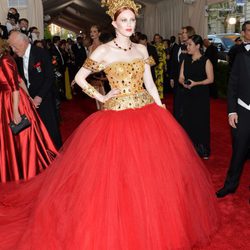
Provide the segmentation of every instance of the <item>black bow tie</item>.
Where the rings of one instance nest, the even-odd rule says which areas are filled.
[[[243,42],[244,46],[250,45],[250,42],[244,42],[244,44]]]

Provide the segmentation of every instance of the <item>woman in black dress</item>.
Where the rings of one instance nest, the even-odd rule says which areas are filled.
[[[202,53],[203,39],[198,35],[193,35],[188,39],[187,44],[187,49],[189,56],[186,57],[182,64],[180,73],[179,82],[184,85],[183,104],[183,118],[181,122],[183,127],[186,131],[190,137],[199,155],[205,159],[208,159],[210,152],[210,109],[209,90],[209,86],[213,81],[214,77],[212,65],[209,59],[206,58]]]

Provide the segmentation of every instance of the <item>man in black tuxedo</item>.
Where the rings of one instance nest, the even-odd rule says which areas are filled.
[[[250,73],[249,69],[250,67],[250,21],[246,21],[242,26],[242,33],[244,37],[245,42],[237,49],[239,50],[235,58],[229,80],[228,87],[228,114],[229,123],[232,128],[232,132],[233,138],[232,144],[233,150],[230,165],[228,170],[227,175],[223,188],[222,188],[216,192],[217,197],[221,198],[231,193],[235,192],[239,184],[240,178],[247,155],[250,143]]]
[[[72,46],[72,50],[75,57],[75,63],[77,71],[81,68],[87,57],[87,54],[83,44],[83,38],[81,36],[77,37],[77,39],[76,44],[73,44]]]
[[[80,68],[81,68],[87,57],[86,48],[85,50],[84,40],[85,42],[87,41],[85,37],[85,40],[82,36],[78,36],[75,44],[72,45],[71,48],[75,58],[75,68],[76,72],[74,73],[76,74]],[[73,81],[72,83],[74,87],[74,92],[82,92],[81,88]]]
[[[156,80],[155,71],[155,66],[157,66],[159,63],[159,59],[157,51],[155,46],[153,46],[148,43],[148,39],[146,35],[144,34],[140,34],[139,39],[139,43],[145,46],[146,46],[149,56],[152,56],[155,62],[155,65],[154,66],[151,66],[151,71],[154,82]]]
[[[60,36],[54,36],[53,39],[53,43],[49,50],[51,57],[57,63],[53,66],[55,67],[55,71],[60,73],[59,74],[57,73],[58,78],[57,79],[57,98],[62,100],[66,99],[65,92],[66,94],[65,87],[65,79],[64,74],[65,76],[66,65],[61,51],[60,50],[60,40],[61,42]]]
[[[26,84],[30,95],[33,100],[33,102],[36,107],[38,112],[57,148],[60,148],[62,144],[58,124],[58,118],[56,112],[55,100],[54,93],[54,77],[51,60],[46,50],[45,50],[29,44],[29,38],[24,34],[18,31],[13,31],[10,35],[8,41],[12,49],[18,56],[17,61],[19,72]]]

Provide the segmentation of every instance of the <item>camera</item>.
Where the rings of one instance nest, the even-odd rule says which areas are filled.
[[[62,76],[62,75],[59,71],[55,70],[54,73],[54,75],[56,79],[60,79]]]
[[[19,19],[19,13],[17,13],[13,14],[12,12],[8,12],[7,19],[8,20],[14,19],[15,21],[15,23],[17,23]]]
[[[184,80],[184,84],[189,85],[191,84],[191,81],[189,80]]]

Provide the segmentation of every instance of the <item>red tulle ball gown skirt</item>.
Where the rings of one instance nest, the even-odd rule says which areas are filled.
[[[218,224],[217,209],[214,194],[209,175],[194,149],[192,144],[183,130],[172,117],[170,113],[155,104],[151,104],[142,108],[119,111],[98,111],[84,121],[67,141],[60,154],[48,169],[30,181],[19,185],[18,189],[9,185],[1,195],[1,202],[0,211],[3,218],[0,225],[0,232],[1,250],[35,250],[153,250],[190,249],[195,246],[202,246],[208,243]]]
[[[0,85],[0,182],[17,181],[24,179],[28,179],[35,176],[37,174],[46,169],[56,155],[57,151],[46,129],[31,102],[25,92],[21,89],[19,89],[20,96],[19,105],[19,111],[21,115],[25,114],[31,122],[31,126],[21,132],[17,135],[13,135],[9,126],[9,122],[13,120],[12,101],[12,91],[5,85]]]

